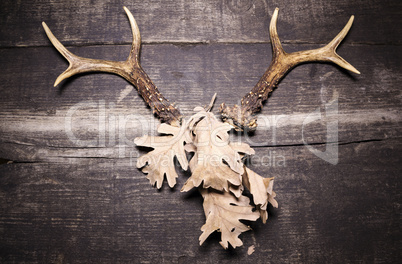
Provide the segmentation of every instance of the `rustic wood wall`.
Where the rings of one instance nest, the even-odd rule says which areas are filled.
[[[65,1],[59,0],[25,1],[1,0],[0,5],[0,196],[0,263],[396,263],[401,257],[401,161],[402,1],[303,0],[299,1],[250,0],[134,1],[109,0],[97,1]],[[177,188],[156,190],[135,166],[136,158],[144,152],[133,145],[133,138],[153,132],[158,122],[136,93],[125,80],[110,74],[87,74],[72,78],[53,89],[54,80],[68,65],[50,44],[40,24],[44,20],[60,40],[73,52],[84,57],[124,60],[130,50],[131,33],[123,5],[133,12],[142,34],[142,65],[166,97],[177,103],[184,115],[190,115],[194,106],[207,104],[214,93],[218,93],[217,103],[236,103],[258,80],[271,60],[271,48],[268,33],[269,20],[276,6],[280,8],[278,31],[286,51],[292,51],[319,47],[334,37],[351,16],[355,14],[355,22],[349,34],[339,49],[339,53],[360,71],[361,75],[350,74],[331,64],[304,64],[290,72],[269,99],[261,113],[259,130],[252,136],[233,135],[234,139],[245,140],[256,148],[256,155],[250,166],[261,175],[276,177],[274,188],[278,195],[279,209],[271,208],[268,223],[250,223],[254,231],[242,234],[243,247],[226,251],[218,244],[219,234],[212,235],[200,248],[198,240],[204,220],[201,197],[197,192],[181,193],[179,189],[189,175],[181,171]],[[305,144],[323,152],[326,148],[328,124],[338,123],[338,140],[330,145],[339,151],[335,165],[313,154]],[[304,125],[306,118],[317,109],[323,115],[320,120]],[[338,102],[338,111],[325,115],[325,104]],[[253,244],[256,252],[248,256],[247,249]]]

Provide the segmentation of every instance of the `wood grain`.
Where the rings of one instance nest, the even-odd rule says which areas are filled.
[[[242,235],[245,246],[235,251],[224,251],[218,243],[219,236],[212,236],[199,248],[197,240],[204,220],[201,198],[197,192],[188,194],[178,192],[186,178],[182,173],[178,180],[178,187],[172,191],[165,186],[160,192],[151,187],[145,177],[126,160],[87,159],[79,161],[71,159],[69,164],[41,163],[10,164],[2,166],[1,188],[2,212],[0,220],[2,228],[2,262],[51,262],[61,259],[65,262],[92,262],[143,263],[164,261],[170,263],[182,262],[211,263],[216,261],[224,263],[267,263],[321,262],[338,263],[344,261],[389,262],[399,254],[400,236],[398,207],[401,197],[401,189],[399,184],[401,143],[398,139],[382,142],[355,143],[340,146],[340,164],[333,166],[316,157],[303,147],[264,149],[257,149],[256,157],[263,157],[275,150],[275,157],[285,156],[285,166],[254,159],[250,166],[262,175],[275,176],[274,190],[278,193],[279,209],[270,208],[270,218],[265,226],[261,222],[251,223],[253,230]],[[256,245],[256,252],[250,256],[245,253],[250,245]]]
[[[256,0],[178,1],[58,1],[54,0],[26,2],[5,0],[0,2],[0,96],[0,263],[397,263],[401,257],[401,153],[402,149],[401,100],[401,1],[269,1]],[[177,187],[156,190],[135,166],[136,158],[145,152],[132,144],[135,137],[154,133],[159,122],[137,93],[125,80],[111,74],[87,74],[76,77],[53,89],[54,80],[68,65],[49,43],[40,24],[44,20],[63,44],[77,55],[108,60],[125,60],[130,49],[131,33],[122,5],[133,11],[145,42],[142,49],[141,64],[164,95],[176,103],[185,116],[191,115],[193,107],[208,104],[213,94],[218,91],[217,105],[223,102],[234,104],[257,82],[271,61],[271,48],[268,36],[268,23],[275,6],[280,8],[278,31],[287,52],[317,48],[334,37],[353,13],[356,17],[351,31],[338,52],[362,73],[358,76],[349,74],[330,64],[308,64],[299,66],[289,73],[269,99],[259,117],[259,127],[254,135],[231,135],[234,140],[243,140],[255,147],[256,155],[247,161],[250,167],[262,176],[275,177],[274,189],[278,195],[279,209],[269,208],[270,217],[265,226],[261,222],[249,223],[254,230],[241,235],[245,247],[226,251],[219,245],[219,234],[212,235],[200,248],[198,240],[205,219],[199,192],[181,193],[180,188],[190,175],[180,170]],[[322,151],[327,148],[327,125],[336,121],[338,125],[338,149],[337,164],[333,165],[313,154],[307,146]],[[324,107],[335,100],[338,105],[337,111],[328,113]],[[321,115],[321,120],[302,125],[313,113]],[[253,245],[256,249],[252,255],[247,255],[247,248]]]
[[[0,2],[0,15],[0,47],[29,46],[50,46],[41,27],[41,22],[45,21],[53,32],[57,32],[56,37],[63,36],[66,45],[96,45],[131,44],[131,34],[126,16],[123,10],[124,5],[132,12],[138,23],[144,43],[176,42],[183,43],[237,42],[235,43],[269,42],[268,27],[270,18],[275,8],[280,7],[278,30],[281,40],[286,43],[325,43],[341,30],[351,15],[356,15],[355,25],[351,30],[351,43],[390,44],[401,44],[402,29],[400,19],[402,12],[402,2],[393,0],[379,1],[380,0],[360,1],[316,0],[315,1],[303,0],[295,2],[291,0],[280,1],[264,0],[211,0],[179,1],[173,0],[131,1],[109,0],[93,3],[83,0],[74,1],[73,3],[60,0],[50,0],[28,3],[22,1],[4,0]]]
[[[55,50],[48,48],[17,49],[1,49],[1,64],[6,66],[0,78],[2,85],[1,124],[2,158],[19,161],[34,161],[51,159],[58,153],[76,153],[81,156],[116,158],[120,155],[120,145],[128,145],[123,156],[130,155],[128,149],[135,151],[133,139],[156,129],[159,122],[135,90],[122,99],[120,97],[129,83],[117,76],[109,74],[89,74],[73,78],[57,88],[52,87],[53,80],[67,67],[65,61]],[[381,140],[400,137],[401,128],[399,87],[402,77],[398,74],[402,51],[400,47],[344,46],[341,54],[347,58],[362,72],[361,76],[349,75],[333,65],[321,64],[301,65],[289,73],[269,99],[259,117],[259,128],[255,134],[241,137],[233,136],[235,140],[244,140],[254,146],[297,145],[308,143],[326,143],[327,125],[331,120],[325,117],[325,105],[334,99],[338,99],[338,112],[332,113],[338,121],[339,141],[343,143],[372,140]],[[176,103],[185,116],[191,116],[193,107],[207,104],[214,93],[218,92],[217,105],[223,102],[234,105],[257,81],[271,59],[269,44],[220,44],[184,47],[167,45],[144,46],[142,60],[143,67],[168,99]],[[80,55],[117,60],[129,51],[129,45],[108,47],[83,47],[70,49]],[[307,117],[318,109],[322,115],[322,120],[303,125]],[[392,54],[385,63],[382,58],[387,53]],[[292,51],[296,47],[287,45],[285,49]],[[310,44],[301,48],[312,48]],[[79,152],[77,148],[87,148]]]

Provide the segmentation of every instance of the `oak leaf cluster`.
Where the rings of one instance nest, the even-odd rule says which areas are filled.
[[[265,223],[268,217],[267,207],[270,202],[274,207],[278,206],[273,189],[273,178],[264,178],[245,166],[242,160],[244,156],[254,154],[254,150],[246,143],[236,142],[230,142],[229,133],[231,126],[218,120],[212,113],[200,107],[195,107],[196,113],[178,127],[165,124],[161,124],[158,129],[160,136],[145,136],[134,139],[137,146],[151,147],[153,150],[137,159],[137,166],[146,174],[152,185],[161,189],[165,176],[170,187],[175,187],[177,175],[174,159],[175,157],[183,170],[190,169],[191,175],[180,190],[186,192],[194,188],[198,188],[204,200],[203,206],[206,218],[206,222],[201,228],[202,233],[199,239],[201,245],[209,235],[216,231],[221,233],[221,244],[224,248],[228,248],[230,244],[233,248],[243,245],[239,237],[241,233],[250,230],[249,226],[241,222],[241,220],[255,221],[260,218]],[[252,200],[243,193],[246,187],[252,196]]]

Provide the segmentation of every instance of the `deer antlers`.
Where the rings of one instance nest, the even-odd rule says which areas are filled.
[[[67,70],[60,75],[56,80],[54,86],[56,86],[63,80],[80,73],[98,71],[113,73],[121,76],[127,80],[137,88],[139,93],[150,107],[152,108],[154,113],[158,115],[162,121],[175,126],[179,126],[182,118],[180,111],[169,102],[159,91],[156,86],[141,67],[139,57],[141,42],[141,38],[138,26],[131,12],[125,7],[123,7],[129,19],[132,30],[133,40],[130,53],[126,61],[110,61],[85,58],[77,56],[70,52],[60,43],[47,26],[45,22],[42,23],[48,37],[57,50],[67,59],[70,64]]]
[[[268,96],[284,75],[294,67],[301,63],[318,61],[327,62],[332,62],[343,68],[355,73],[360,74],[360,72],[342,58],[336,53],[336,49],[348,32],[354,20],[354,16],[351,17],[346,25],[342,30],[330,43],[323,47],[318,49],[302,51],[291,53],[286,53],[283,49],[279,39],[276,27],[278,15],[278,8],[276,8],[272,17],[270,25],[270,35],[273,51],[273,56],[272,61],[269,67],[262,77],[252,90],[241,99],[241,106],[236,105],[229,107],[222,103],[220,107],[221,114],[224,121],[232,125],[237,130],[241,130],[245,129],[249,131],[255,130],[257,126],[257,122],[253,114],[259,112],[262,108],[263,101],[267,100]]]
[[[198,187],[204,199],[204,210],[207,222],[201,227],[200,245],[214,230],[222,233],[221,245],[225,248],[230,244],[234,247],[243,245],[238,235],[250,229],[239,220],[254,221],[260,217],[265,224],[268,216],[267,211],[268,202],[277,208],[277,204],[273,190],[273,178],[265,178],[252,171],[242,161],[242,156],[255,154],[248,144],[230,142],[228,131],[234,127],[238,130],[253,130],[258,126],[254,114],[261,110],[263,102],[267,99],[269,94],[288,71],[300,63],[316,61],[332,62],[352,72],[359,73],[356,69],[334,52],[351,27],[353,20],[353,15],[344,28],[327,46],[318,49],[289,53],[283,50],[276,29],[278,9],[274,12],[270,26],[270,33],[273,49],[273,58],[270,66],[256,85],[241,101],[241,106],[228,107],[223,103],[220,108],[222,117],[227,123],[223,123],[210,112],[215,97],[207,108],[196,107],[194,116],[182,122],[181,114],[159,91],[141,67],[139,57],[141,39],[138,27],[130,11],[124,7],[131,25],[133,36],[133,41],[130,53],[126,61],[111,61],[82,58],[71,53],[56,39],[44,22],[43,25],[46,33],[55,47],[70,63],[69,68],[56,79],[55,86],[65,79],[82,72],[100,71],[118,74],[137,87],[139,93],[165,124],[161,124],[157,130],[165,136],[150,137],[146,136],[134,139],[135,144],[153,148],[153,150],[137,160],[137,167],[142,169],[152,184],[160,188],[166,175],[169,186],[173,187],[176,183],[177,174],[174,160],[178,160],[183,170],[190,168],[192,175],[183,186],[182,191],[188,191],[194,187]],[[245,186],[248,190],[254,202],[242,194]],[[194,152],[192,159],[188,160],[187,152]]]
[[[336,49],[348,32],[353,22],[354,16],[351,17],[346,25],[340,33],[328,44],[321,48],[291,53],[286,53],[283,49],[279,39],[276,27],[278,15],[278,8],[276,8],[272,17],[270,25],[270,36],[273,49],[273,56],[272,61],[269,67],[262,77],[252,90],[241,99],[241,106],[236,105],[229,107],[222,103],[219,110],[224,121],[230,124],[237,130],[241,130],[245,129],[249,131],[255,130],[257,126],[257,122],[254,114],[261,110],[264,102],[284,75],[294,67],[301,63],[318,61],[327,62],[332,62],[343,68],[355,73],[360,74],[360,72],[342,58],[336,53]],[[49,39],[59,52],[68,60],[70,64],[67,70],[60,75],[56,80],[54,86],[56,86],[63,80],[77,74],[86,72],[99,71],[113,73],[121,76],[137,87],[139,93],[150,107],[152,108],[154,113],[160,117],[161,121],[175,126],[179,126],[181,122],[182,116],[179,110],[168,101],[159,91],[156,86],[141,67],[139,57],[141,42],[140,32],[133,16],[125,6],[124,9],[129,19],[133,35],[132,47],[129,55],[126,61],[115,61],[99,60],[79,57],[68,51],[56,38],[44,22],[42,24]]]

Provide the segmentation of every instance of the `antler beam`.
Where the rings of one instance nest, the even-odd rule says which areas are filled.
[[[180,111],[175,107],[161,94],[156,86],[142,68],[140,64],[139,56],[141,43],[141,38],[138,26],[131,12],[125,7],[123,7],[129,19],[133,36],[133,40],[130,53],[126,61],[112,61],[92,59],[80,57],[75,55],[69,51],[60,43],[47,26],[45,22],[42,23],[48,37],[57,50],[67,59],[70,64],[67,70],[60,75],[56,80],[54,86],[56,86],[62,81],[74,75],[87,72],[99,71],[117,74],[123,77],[137,88],[139,93],[148,105],[152,108],[154,113],[159,116],[162,122],[166,122],[172,125],[179,126],[182,118]]]
[[[336,53],[336,49],[347,34],[353,23],[354,16],[351,17],[346,25],[342,30],[330,43],[323,47],[318,49],[302,51],[291,53],[286,53],[283,49],[279,39],[276,27],[279,9],[276,8],[272,17],[270,25],[270,35],[273,51],[273,56],[272,61],[269,67],[262,77],[252,90],[241,99],[241,106],[235,105],[232,107],[227,106],[223,102],[220,107],[220,110],[223,120],[235,127],[235,129],[241,131],[245,129],[249,131],[254,131],[258,125],[254,114],[261,110],[264,102],[284,75],[294,67],[302,63],[319,61],[324,62],[332,62],[343,68],[355,73],[360,74],[360,72],[342,58]]]

